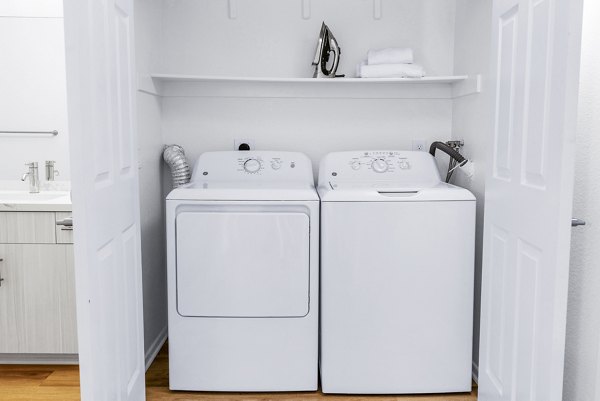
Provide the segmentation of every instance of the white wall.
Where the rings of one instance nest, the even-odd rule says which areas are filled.
[[[165,250],[164,198],[162,194],[162,177],[161,170],[163,165],[161,157],[163,144],[161,133],[161,103],[158,97],[138,91],[137,95],[139,163],[141,214],[142,277],[143,287],[144,315],[144,337],[147,363],[166,337],[167,331],[166,261]],[[157,43],[160,43],[162,2],[158,0],[135,0],[136,26],[136,59],[138,72],[143,75],[155,69],[159,55]]]
[[[482,93],[467,96],[455,99],[453,103],[453,114],[452,135],[453,139],[462,139],[466,143],[462,153],[475,163],[475,176],[471,179],[467,179],[459,173],[455,174],[454,183],[467,188],[473,192],[477,199],[476,247],[475,270],[475,287],[473,357],[474,367],[476,371],[479,359],[479,329],[482,251],[483,243],[484,185],[485,164],[487,153],[486,146],[490,130],[489,117],[488,78],[489,62],[490,58],[489,49],[491,41],[491,1],[469,0],[457,0],[456,18],[455,73],[470,75],[482,74],[484,79]]]
[[[0,134],[0,187],[9,185],[8,181],[17,181],[26,170],[25,162],[37,161],[40,167],[40,177],[43,177],[43,167],[45,160],[53,160],[57,162],[56,167],[60,172],[59,180],[70,180],[66,98],[66,75],[64,49],[64,38],[62,12],[62,0],[5,0],[0,3],[0,89],[0,131],[17,130],[49,131],[58,130],[60,134],[56,137],[45,135],[10,135]],[[28,184],[19,182],[18,187],[26,189]]]
[[[356,64],[365,58],[368,49],[395,46],[409,46],[414,48],[416,61],[424,65],[430,75],[451,75],[453,67],[453,36],[455,0],[382,0],[381,19],[374,18],[373,0],[316,0],[305,3],[310,5],[307,19],[302,9],[300,0],[268,0],[234,1],[234,17],[230,18],[227,0],[165,0],[163,13],[164,29],[160,72],[196,75],[297,77],[310,77],[315,69],[311,66],[322,21],[326,22],[340,44],[342,57],[338,72],[354,77]]]
[[[564,401],[594,401],[600,399],[600,370],[598,369],[600,336],[600,181],[600,28],[600,3],[596,0],[586,0],[584,8],[584,23],[577,140],[576,176],[575,180],[573,216],[585,219],[588,225],[573,230],[572,237],[570,278],[566,341],[564,396]]]
[[[451,125],[451,100],[354,99],[321,99],[265,98],[249,99],[215,98],[163,98],[163,135],[166,142],[179,144],[183,146],[190,161],[194,161],[202,152],[216,150],[233,150],[234,138],[251,138],[259,150],[292,150],[306,153],[312,159],[315,171],[321,158],[328,152],[363,149],[411,149],[411,138],[421,138],[430,142],[436,139],[449,140]]]

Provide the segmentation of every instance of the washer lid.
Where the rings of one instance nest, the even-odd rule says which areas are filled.
[[[216,181],[214,182],[195,182],[175,189],[167,196],[167,200],[188,200],[211,201],[227,200],[236,201],[318,201],[318,195],[313,185],[308,183],[298,182],[257,182],[237,181],[222,182]]]
[[[354,182],[339,182],[331,181],[325,185],[319,186],[318,191],[322,202],[400,202],[447,201],[474,201],[475,198],[472,193],[463,188],[441,182],[429,187],[406,186],[402,184],[387,182],[362,183]]]

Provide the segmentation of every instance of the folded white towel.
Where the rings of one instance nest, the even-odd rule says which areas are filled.
[[[368,53],[367,61],[369,65],[390,64],[412,64],[414,60],[413,57],[413,50],[410,48],[386,48],[384,49],[369,50]]]
[[[356,65],[356,77],[361,77],[361,71],[362,67],[368,65],[367,60],[363,60],[363,61]]]
[[[425,72],[422,66],[415,64],[382,64],[378,65],[359,65],[360,72],[357,76],[364,78],[420,78],[425,76]]]

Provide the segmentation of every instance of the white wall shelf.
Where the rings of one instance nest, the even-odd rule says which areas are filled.
[[[458,95],[463,96],[471,92],[480,92],[479,76],[441,76],[418,78],[341,78],[329,79],[266,77],[241,77],[178,75],[174,74],[152,74],[139,79],[138,86],[141,91],[165,97],[227,97],[258,98],[262,97],[291,98],[386,98],[425,99],[450,99]]]

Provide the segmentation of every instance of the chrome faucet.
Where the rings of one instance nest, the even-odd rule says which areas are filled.
[[[49,181],[54,181],[56,176],[60,175],[58,170],[55,169],[55,161],[46,161],[45,164],[45,168],[46,180]]]
[[[40,187],[39,183],[38,162],[32,162],[30,163],[26,163],[29,169],[28,172],[24,173],[21,179],[24,182],[28,176],[29,178],[29,193],[39,193],[39,189]]]

